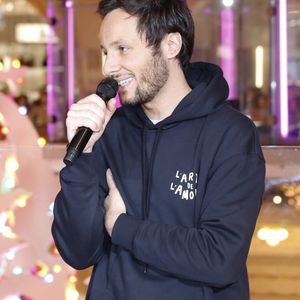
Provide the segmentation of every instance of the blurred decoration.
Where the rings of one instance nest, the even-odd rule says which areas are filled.
[[[8,136],[9,131],[5,123],[4,117],[3,116],[0,111],[0,142],[6,140],[7,138],[7,134]]]
[[[37,142],[38,146],[42,148],[45,147],[46,143],[47,145],[47,140],[45,138],[41,137],[39,138],[38,138]]]
[[[30,5],[30,1],[31,3],[32,1],[22,0],[1,0],[0,3],[0,15],[22,14],[26,13],[27,14],[36,14],[38,10],[36,10],[40,7],[37,5]],[[34,2],[40,2],[38,1],[33,1]],[[39,1],[41,2],[43,2],[43,1]]]
[[[0,300],[41,300],[64,299],[75,300],[79,299],[79,293],[76,289],[75,282],[70,280],[77,272],[63,262],[53,242],[51,232],[52,214],[49,214],[49,207],[53,205],[53,200],[58,190],[57,175],[50,169],[49,162],[44,159],[41,147],[45,144],[45,140],[37,144],[39,138],[35,129],[27,116],[21,115],[17,103],[0,94],[0,118],[1,130],[3,137],[0,142],[1,149],[0,156],[0,275]]]
[[[264,227],[260,229],[259,229],[257,233],[258,238],[263,241],[265,241],[268,246],[273,247],[278,246],[280,243],[281,242],[287,239],[289,235],[288,230],[284,228],[276,228]]]
[[[275,205],[288,206],[294,209],[300,214],[300,179],[299,175],[294,177],[281,179],[271,180],[270,179],[266,186],[265,199],[266,201],[274,203]]]

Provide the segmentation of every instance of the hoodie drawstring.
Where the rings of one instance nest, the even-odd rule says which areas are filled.
[[[147,141],[146,142],[147,130],[145,126],[143,130],[142,145],[142,163],[143,185],[143,219],[145,220],[147,219],[149,215],[150,199],[151,193],[152,177],[155,158],[159,141],[161,131],[160,127],[157,131],[152,149],[149,163],[148,163],[146,147]]]
[[[142,136],[142,165],[143,187],[143,194],[142,198],[143,202],[143,220],[144,220],[148,219],[149,215],[150,202],[151,190],[153,170],[155,158],[158,146],[161,131],[160,127],[157,131],[155,137],[154,143],[152,149],[149,164],[148,162],[147,153],[146,148],[147,150],[147,129],[144,125]],[[148,264],[144,264],[144,273],[147,273],[148,269]]]

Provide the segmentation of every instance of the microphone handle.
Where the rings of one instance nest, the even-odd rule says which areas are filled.
[[[93,132],[90,128],[84,127],[79,127],[74,137],[71,141],[67,148],[67,152],[63,160],[66,165],[71,165],[75,160],[82,152],[84,148],[88,142]]]
[[[72,164],[76,160],[83,151],[93,133],[92,129],[85,127],[79,127],[70,143],[67,147],[67,152],[63,160],[67,166]],[[101,81],[98,85],[96,90],[96,94],[106,103],[112,98],[116,96],[118,89],[118,82],[111,77],[107,77]]]

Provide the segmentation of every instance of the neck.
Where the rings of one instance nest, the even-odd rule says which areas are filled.
[[[171,71],[169,78],[165,85],[156,96],[153,100],[147,103],[142,106],[145,113],[149,119],[153,119],[162,120],[170,116],[181,101],[191,90],[190,86],[188,84],[182,71],[176,73]]]

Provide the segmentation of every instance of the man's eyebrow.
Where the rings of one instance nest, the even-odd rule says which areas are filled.
[[[114,47],[119,45],[122,44],[127,43],[125,40],[121,39],[114,41],[109,44],[110,47]],[[100,48],[102,49],[106,49],[106,47],[104,47],[101,43]]]

